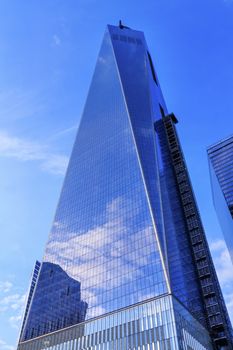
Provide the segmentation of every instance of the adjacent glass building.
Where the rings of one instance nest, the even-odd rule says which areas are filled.
[[[233,136],[232,136],[213,145],[208,148],[209,165],[212,189],[213,198],[214,204],[223,232],[231,258],[233,264]]]
[[[232,329],[211,258],[176,130],[177,118],[172,114],[168,114],[150,54],[143,33],[120,25],[119,27],[107,26],[85,106],[44,256],[20,337],[19,350],[37,350],[126,349],[130,350],[211,349],[232,349]]]

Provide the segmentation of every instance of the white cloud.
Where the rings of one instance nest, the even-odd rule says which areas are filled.
[[[14,121],[22,119],[33,116],[40,111],[44,109],[44,104],[41,100],[41,97],[36,93],[32,91],[26,91],[16,88],[11,88],[13,89],[0,90],[0,120],[9,122],[10,121]]]
[[[211,250],[217,273],[226,303],[227,308],[229,313],[229,315],[233,323],[233,268],[230,256],[224,240],[218,240],[213,242],[210,245],[210,250]]]
[[[12,283],[8,281],[3,281],[5,282],[0,282],[0,292],[6,293],[10,291],[13,285]]]
[[[10,316],[8,321],[9,321],[11,327],[16,329],[18,330],[21,323],[22,318],[22,314],[14,316]]]
[[[215,241],[210,244],[210,248],[213,253],[216,252],[223,250],[227,249],[226,248],[226,245],[224,241],[222,240],[217,240]]]
[[[53,45],[56,46],[60,46],[61,44],[61,40],[59,36],[55,34],[53,36]]]
[[[103,64],[106,64],[107,62],[107,61],[104,57],[100,56],[99,55],[98,61]]]
[[[41,164],[41,167],[43,170],[52,174],[59,175],[64,175],[66,171],[68,163],[68,157],[63,155],[55,154],[51,154],[52,153],[45,155],[45,156]]]
[[[107,204],[101,220],[100,224],[88,230],[79,232],[75,231],[71,231],[63,224],[56,222],[53,228],[53,239],[48,243],[44,260],[60,265],[70,276],[81,282],[82,288],[82,299],[88,302],[89,306],[89,313],[95,316],[100,312],[98,299],[102,293],[110,294],[117,293],[118,288],[123,286],[125,287],[138,280],[144,281],[146,289],[146,278],[144,270],[144,266],[150,266],[152,257],[155,251],[158,251],[154,234],[154,230],[150,222],[145,222],[143,227],[138,228],[138,220],[137,216],[141,214],[138,204],[130,200],[119,197]],[[158,258],[157,262],[153,261],[153,269],[161,271],[162,267]],[[66,236],[66,240],[61,241],[64,232]],[[140,298],[145,300],[142,294]]]
[[[233,268],[230,256],[228,250],[224,241],[222,240],[218,240],[210,244],[210,249],[213,255],[214,260],[218,276],[221,284],[224,285],[228,284],[229,282],[233,282]]]
[[[23,315],[27,294],[25,293],[20,293],[16,291],[17,289],[11,282],[7,281],[5,282],[0,282],[0,286],[4,287],[0,290],[0,313],[5,316],[4,317],[5,320],[8,320],[10,326],[13,328],[19,329],[20,325]],[[0,350],[2,349],[0,345]]]
[[[25,303],[26,295],[24,294],[14,293],[16,294],[12,294],[5,296],[3,296],[0,300],[0,310],[2,311],[6,311],[10,309],[13,310],[21,310]]]
[[[227,309],[228,309],[229,315],[231,319],[232,324],[233,322],[233,293],[226,293],[225,297]]]
[[[15,350],[15,347],[11,345],[9,345],[4,341],[0,339],[0,350]]]
[[[74,125],[63,130],[57,132],[48,139],[51,141],[61,137],[65,136],[70,133],[76,131],[77,131],[78,127],[78,124]]]
[[[12,136],[4,132],[0,131],[0,157],[4,157],[13,158],[17,160],[25,162],[28,161],[38,161],[42,169],[50,173],[55,174],[63,175],[67,167],[68,161],[68,157],[58,154],[54,153],[49,150],[47,146],[38,144],[38,143],[30,141],[20,138]]]

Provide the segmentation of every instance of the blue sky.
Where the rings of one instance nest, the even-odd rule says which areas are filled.
[[[13,350],[17,339],[21,313],[32,269],[36,259],[41,259],[56,207],[68,159],[82,111],[106,24],[117,24],[120,18],[131,27],[144,31],[148,42],[169,111],[175,113],[179,120],[178,129],[202,216],[226,299],[233,319],[233,272],[212,204],[206,150],[207,146],[233,133],[233,51],[232,47],[233,25],[233,0],[158,0],[154,1],[124,0],[47,0],[37,1],[0,0],[0,157],[0,218],[1,240],[0,269],[0,350]]]

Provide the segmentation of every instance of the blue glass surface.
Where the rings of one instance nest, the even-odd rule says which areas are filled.
[[[111,26],[110,29],[114,51],[125,97],[139,157],[148,196],[165,262],[169,272],[170,281],[172,292],[195,314],[204,318],[204,308],[199,286],[197,273],[187,230],[181,201],[169,152],[165,130],[163,125],[160,105],[166,114],[166,108],[158,82],[157,76],[155,81],[154,76],[155,72],[151,67],[151,58],[148,54],[148,49],[143,34],[136,31],[125,31],[120,34],[118,28]]]
[[[166,233],[168,262],[171,287],[173,294],[199,319],[204,319],[204,306],[199,285],[197,272],[190,242],[190,239],[184,215],[183,204],[181,200],[171,157],[168,145],[166,133],[162,118],[155,123],[155,127],[157,143],[157,148],[160,153],[160,158],[159,165],[161,182],[164,220],[164,224]]]
[[[76,139],[47,245],[41,269],[21,338],[22,341],[45,334],[98,317],[156,297],[172,293],[200,321],[206,318],[203,298],[200,292],[201,287],[193,252],[183,206],[169,151],[169,146],[163,121],[167,110],[143,33],[125,28],[108,26],[98,58],[94,74]]]
[[[17,350],[85,350],[89,349],[108,350],[127,350],[131,349],[144,350],[185,350],[189,349],[202,350],[213,350],[210,337],[206,330],[175,298],[170,295],[166,295],[146,302],[140,303],[131,307],[103,316],[97,319],[86,321],[85,323],[73,326],[20,344]]]
[[[154,118],[152,106],[152,95],[150,89],[150,82],[155,72],[151,70],[151,63],[148,57],[148,50],[143,33],[137,31],[125,30],[120,33],[118,28],[113,26],[109,26],[117,65],[127,106],[134,138],[136,145],[148,197],[161,246],[164,259],[166,256],[162,211],[159,176],[155,144],[154,129]],[[159,90],[157,83],[153,80],[153,85]]]
[[[223,232],[230,255],[233,264],[233,136],[232,136],[208,148],[209,165],[211,181],[214,204]]]
[[[110,34],[107,30],[101,49],[69,165],[46,250],[42,267],[24,334],[24,339],[36,336],[79,322],[80,320],[92,318],[167,292],[168,288],[162,255],[157,238],[157,231],[162,230],[159,186],[156,165],[153,124],[149,107],[148,77],[147,68],[140,63],[146,59],[146,50],[140,42],[122,42],[121,55],[137,57],[134,51],[137,47],[139,52],[138,63],[134,67],[135,77],[134,84],[139,85],[141,90],[147,89],[134,107],[130,101],[137,96],[132,94],[133,87],[127,87],[130,91],[124,91],[121,86],[127,83],[120,81],[119,71],[124,67],[117,66]],[[67,299],[66,290],[75,284],[76,280],[76,301],[72,307],[72,297],[65,313],[64,304]],[[59,274],[65,278],[51,279],[50,272],[51,266]],[[126,68],[128,63],[127,58],[123,76],[127,76]],[[151,214],[158,210],[156,217]]]
[[[85,321],[86,311],[88,306],[87,303],[81,300],[81,283],[78,281],[68,276],[59,265],[47,262],[43,262],[40,273],[39,281],[35,293],[33,303],[27,321],[27,325],[24,337],[25,339],[29,339],[39,335],[44,334],[78,323]]]

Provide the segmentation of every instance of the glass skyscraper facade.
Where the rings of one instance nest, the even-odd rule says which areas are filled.
[[[175,127],[177,120],[173,114],[168,114],[150,54],[143,33],[121,26],[108,26],[102,44],[79,128],[44,256],[20,337],[19,349],[79,350],[84,349],[137,349],[150,350],[232,348],[232,329],[211,258],[182,153]]]
[[[209,165],[212,189],[213,198],[214,204],[225,239],[231,258],[233,264],[233,135],[209,147],[208,150]]]

